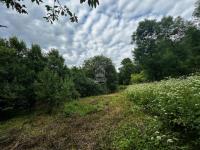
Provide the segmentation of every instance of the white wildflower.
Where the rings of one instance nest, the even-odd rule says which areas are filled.
[[[173,140],[171,139],[167,139],[167,143],[173,143]]]
[[[161,136],[156,136],[156,139],[161,140]]]

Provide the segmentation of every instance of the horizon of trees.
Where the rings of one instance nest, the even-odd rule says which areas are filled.
[[[161,80],[167,77],[175,77],[187,75],[191,73],[198,72],[200,69],[200,30],[194,25],[190,22],[186,21],[179,17],[175,18],[171,17],[162,17],[161,21],[153,20],[145,20],[140,22],[136,32],[134,32],[132,36],[132,41],[137,45],[133,52],[134,61],[144,72],[146,74],[149,81]]]
[[[50,113],[66,101],[83,97],[114,92],[117,90],[118,84],[127,85],[131,83],[137,83],[151,81],[158,81],[170,77],[175,77],[186,76],[200,71],[200,30],[192,22],[185,20],[180,17],[175,18],[168,16],[170,17],[163,17],[160,21],[156,20],[147,20],[141,21],[132,36],[132,42],[136,44],[136,47],[133,52],[133,60],[126,58],[122,60],[118,74],[113,64],[112,60],[102,55],[93,57],[85,61],[82,67],[77,67],[69,68],[65,65],[63,57],[59,54],[58,50],[53,49],[46,54],[43,53],[39,45],[33,44],[31,48],[27,48],[26,43],[15,37],[12,37],[8,39],[0,39],[0,115],[7,118],[14,113],[20,110],[27,111],[33,111],[37,105],[44,104],[46,110]],[[95,81],[95,69],[99,66],[103,67],[105,71],[106,83],[99,83]],[[200,7],[196,7],[194,14],[198,17],[197,13]]]
[[[58,50],[54,49],[45,54],[42,51],[39,45],[33,44],[31,48],[27,48],[26,43],[22,41],[15,37],[7,39],[0,39],[0,82],[1,80],[0,89],[0,115],[8,119],[8,115],[18,111],[19,110],[27,110],[32,111],[37,104],[45,104],[46,110],[50,113],[64,102],[81,97],[96,95],[113,92],[117,89],[117,75],[116,70],[111,60],[104,56],[96,56],[87,60],[84,67],[75,67],[69,68],[65,65],[63,57],[59,54]],[[91,69],[87,64],[89,61],[91,65],[95,64],[96,67],[101,64],[104,60],[104,67],[106,71],[106,77],[108,82],[105,84],[96,83],[95,78],[89,75],[94,73],[94,68]]]

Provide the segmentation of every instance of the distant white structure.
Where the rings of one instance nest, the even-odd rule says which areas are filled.
[[[105,71],[104,67],[100,65],[101,66],[98,66],[95,70],[95,81],[98,83],[105,83],[106,82]]]

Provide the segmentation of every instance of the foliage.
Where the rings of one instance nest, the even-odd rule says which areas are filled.
[[[104,86],[97,83],[93,80],[87,77],[86,78],[85,72],[81,69],[74,67],[71,70],[71,74],[73,81],[75,85],[76,90],[79,92],[81,97],[84,97],[89,96],[102,94],[106,92],[106,90]]]
[[[68,78],[67,78],[63,80],[62,81],[61,91],[60,89],[59,93],[60,97],[63,98],[60,100],[68,100],[75,99],[79,98],[80,95],[78,91],[76,90],[75,85],[72,79]]]
[[[169,76],[174,77],[185,75],[198,71],[200,66],[198,62],[200,54],[199,52],[200,48],[199,42],[200,38],[200,31],[190,23],[185,21],[181,18],[164,17],[161,21],[151,20],[147,20],[140,22],[138,27],[136,31],[132,37],[132,41],[136,43],[137,47],[133,52],[135,61],[140,66],[142,70],[144,70],[147,75],[148,79],[153,81],[156,80],[160,80],[164,78]]]
[[[1,52],[0,59],[0,77],[1,81],[0,88],[1,93],[0,96],[1,106],[0,111],[7,111],[7,109],[22,109],[26,107],[27,108],[31,107],[33,99],[32,90],[32,84],[34,76],[34,71],[29,68],[27,64],[27,59],[26,57],[28,52],[25,43],[22,41],[20,41],[15,37],[9,39],[9,41],[4,40],[2,39],[0,43],[0,54]]]
[[[200,0],[197,0],[196,5],[195,11],[194,11],[193,15],[199,18],[200,16]]]
[[[131,82],[132,84],[137,83],[142,83],[146,81],[147,81],[145,73],[142,71],[142,72],[135,74],[131,74]]]
[[[91,79],[95,80],[95,69],[101,66],[105,69],[105,75],[106,81],[105,85],[108,92],[112,92],[116,90],[117,88],[118,81],[117,77],[117,73],[115,68],[113,64],[111,59],[101,55],[102,56],[96,56],[84,61],[83,69],[85,72],[87,77],[91,78]]]
[[[48,21],[48,22],[53,23],[54,21],[59,19],[59,16],[69,16],[71,22],[78,22],[78,19],[76,15],[70,11],[70,9],[65,5],[61,4],[60,0],[52,0],[52,5],[51,5],[47,2],[45,2],[41,0],[29,0],[30,3],[35,3],[40,6],[41,6],[45,5],[47,14],[46,15],[45,17],[42,17]],[[10,8],[16,10],[18,13],[23,14],[28,14],[27,8],[23,1],[17,0],[19,1],[13,0],[0,0],[0,4],[1,3],[6,6],[9,10]],[[96,8],[99,4],[99,0],[87,0],[89,6],[93,8],[94,7]],[[80,0],[80,3],[82,3],[86,2],[86,0]]]
[[[160,123],[156,118],[155,120],[151,119],[148,119],[143,122],[143,128],[139,129],[138,125],[134,122],[130,122],[122,123],[114,130],[109,133],[107,133],[107,138],[110,138],[109,143],[105,149],[109,147],[111,149],[130,150],[134,149],[139,150],[145,149],[150,150],[154,149],[171,150],[182,149],[189,148],[184,145],[181,145],[176,137],[176,135],[173,135],[173,133],[162,131],[162,123]]]
[[[46,104],[48,105],[49,109],[53,108],[54,104],[55,106],[57,102],[58,103],[59,100],[61,100],[59,93],[61,85],[61,82],[59,77],[58,74],[53,72],[47,68],[46,67],[43,71],[38,74],[38,77],[37,81],[35,81],[34,85],[35,89],[35,93],[37,97],[37,99],[45,101]]]
[[[200,136],[199,116],[200,110],[200,76],[196,75],[197,76],[191,76],[185,79],[172,79],[166,80],[159,82],[143,84],[131,86],[126,92],[126,95],[132,100],[139,105],[143,107],[145,111],[152,113],[158,116],[164,123],[167,127],[180,132],[184,135],[189,139],[189,137],[197,141]],[[195,144],[199,144],[198,142]]]
[[[119,76],[118,74],[119,78],[119,84],[126,85],[130,84],[131,78],[131,74],[138,72],[138,70],[136,66],[137,65],[134,65],[130,58],[126,58],[124,59],[123,59],[121,63],[122,67],[119,68]]]

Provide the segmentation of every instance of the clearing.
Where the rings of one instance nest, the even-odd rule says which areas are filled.
[[[150,122],[156,119],[144,113],[132,102],[127,100],[123,92],[118,92],[120,93],[84,98],[77,101],[66,103],[64,112],[52,115],[46,115],[42,113],[37,113],[20,117],[14,118],[5,122],[0,122],[0,150],[18,150],[31,149],[44,150],[81,149],[85,150],[96,149],[129,149],[137,146],[138,143],[141,143],[143,133]]]

